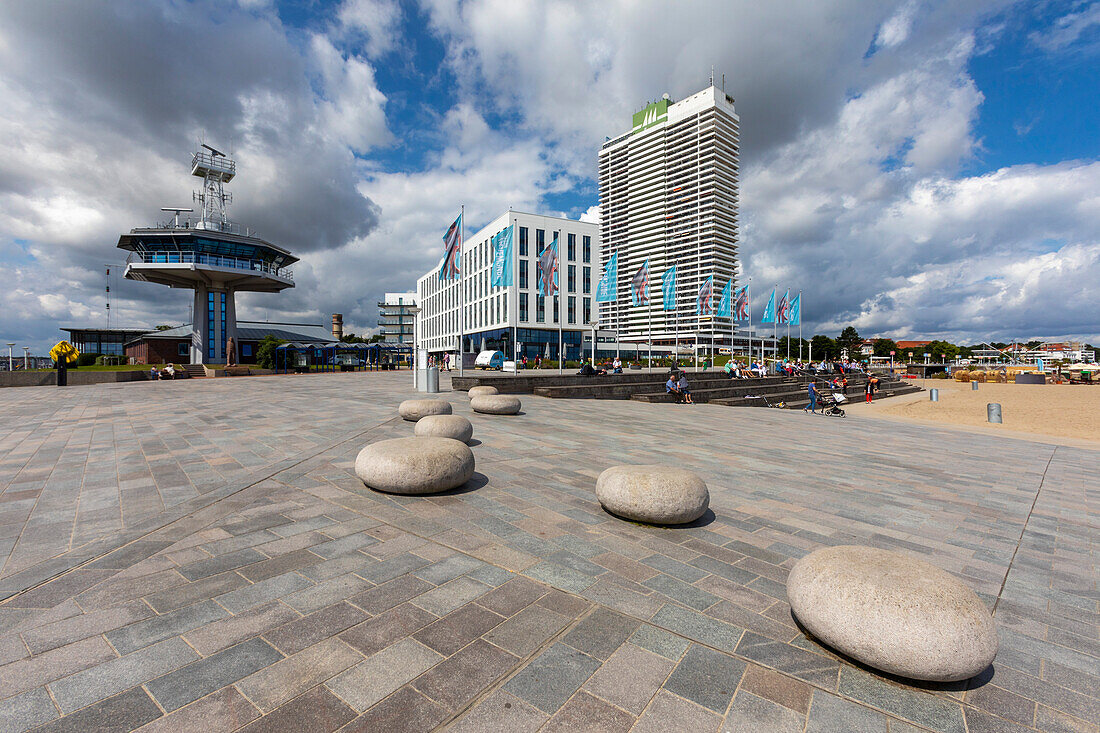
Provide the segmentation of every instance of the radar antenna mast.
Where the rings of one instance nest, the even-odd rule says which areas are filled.
[[[224,185],[235,177],[235,162],[219,150],[205,143],[200,143],[202,150],[195,153],[192,162],[192,174],[203,179],[202,189],[193,193],[193,199],[198,205],[199,216],[195,228],[227,231],[231,228],[227,215],[227,209],[232,200],[232,194],[224,190]]]

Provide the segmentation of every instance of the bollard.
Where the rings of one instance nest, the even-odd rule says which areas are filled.
[[[432,366],[427,369],[426,388],[426,392],[431,393],[439,393],[439,371],[438,367]]]
[[[974,381],[971,382],[971,387],[972,391],[976,391],[979,389],[978,384],[978,382]]]
[[[939,398],[939,390],[935,388],[930,389],[929,395],[930,401],[934,402],[938,402]]]
[[[1002,409],[1000,403],[987,403],[987,422],[991,423],[1002,424]]]

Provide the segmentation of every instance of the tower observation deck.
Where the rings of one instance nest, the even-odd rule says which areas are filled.
[[[228,219],[227,210],[233,195],[223,189],[236,175],[236,163],[215,148],[204,145],[192,158],[192,175],[203,179],[202,189],[193,194],[198,208],[166,207],[161,210],[173,216],[167,221],[152,227],[136,228],[120,236],[117,247],[129,252],[124,278],[194,290],[193,330],[190,363],[226,364],[229,337],[236,340],[235,293],[239,291],[278,292],[294,286],[291,265],[298,261],[289,251],[253,235]]]

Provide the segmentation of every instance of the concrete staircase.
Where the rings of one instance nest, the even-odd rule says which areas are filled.
[[[201,364],[183,364],[182,367],[184,371],[186,371],[191,378],[202,378],[206,377],[205,367]]]

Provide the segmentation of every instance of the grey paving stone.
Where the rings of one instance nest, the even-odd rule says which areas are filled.
[[[660,574],[643,582],[644,585],[671,599],[698,610],[703,610],[717,602],[719,598],[696,587],[666,575]]]
[[[419,596],[424,593],[434,588],[432,584],[411,574],[406,574],[373,587],[351,597],[350,602],[372,614],[379,614],[387,610]]]
[[[58,711],[45,688],[40,687],[0,701],[0,729],[8,733],[21,733],[35,727],[46,723],[59,717]]]
[[[144,599],[153,607],[156,612],[161,614],[202,601],[247,585],[248,581],[235,572],[227,572],[204,578],[197,581],[154,593]]]
[[[639,628],[629,639],[631,643],[677,662],[691,642],[648,624],[642,624]]]
[[[116,629],[152,616],[153,612],[143,603],[138,601],[61,620],[33,628],[23,632],[22,637],[32,653],[37,654],[82,639],[87,638]]]
[[[340,673],[362,660],[362,656],[337,638],[329,638],[273,664],[237,682],[236,686],[250,701],[264,712],[269,712],[298,695]]]
[[[586,730],[613,733],[617,731],[624,733],[630,730],[635,720],[634,716],[582,690],[570,699],[541,729],[547,733],[568,733],[579,730]]]
[[[692,644],[664,684],[664,688],[680,696],[697,703],[719,714],[725,714],[746,666],[744,662],[729,656],[696,644]]]
[[[440,561],[416,571],[416,576],[437,585],[441,585],[458,577],[487,566],[486,563],[466,555],[453,555]]]
[[[499,625],[504,618],[473,603],[462,607],[443,618],[430,624],[416,633],[414,637],[423,644],[444,655],[453,654],[467,644]]]
[[[598,660],[563,644],[557,642],[537,657],[506,683],[503,689],[524,700],[545,713],[551,714],[557,711],[601,665]]]
[[[494,587],[502,585],[515,577],[512,573],[504,569],[489,565],[483,565],[483,566],[469,573],[470,577]]]
[[[636,716],[641,714],[652,698],[660,688],[675,665],[672,661],[651,653],[631,644],[623,644],[595,673],[584,685],[584,689]]]
[[[160,717],[163,714],[146,692],[139,687],[128,691],[53,721],[37,729],[35,733],[86,733],[90,731],[127,731],[136,729]]]
[[[281,601],[301,613],[307,614],[351,597],[370,587],[369,583],[356,575],[349,573],[324,580],[309,588],[283,597]]]
[[[832,691],[836,689],[838,671],[841,665],[833,658],[756,634],[746,630],[737,646],[736,653],[741,656],[758,662]]]
[[[523,574],[561,590],[573,593],[580,593],[597,581],[595,577],[557,563],[548,561],[543,561],[532,566],[523,571]]]
[[[265,560],[266,556],[256,550],[249,548],[189,564],[180,568],[179,572],[186,578],[193,581],[245,566],[249,564]]]
[[[392,557],[366,566],[356,571],[356,574],[373,583],[380,584],[405,574],[410,573],[430,564],[428,560],[409,553],[402,553]]]
[[[229,733],[254,720],[260,716],[260,712],[233,687],[226,687],[197,701],[153,721],[140,729],[142,733],[189,733],[196,731],[203,733]]]
[[[413,686],[430,699],[453,711],[460,710],[498,679],[506,675],[521,662],[519,658],[481,640],[477,640],[422,674],[413,681]]]
[[[651,624],[674,632],[681,635],[727,652],[733,652],[742,636],[743,629],[720,620],[671,604],[665,604],[650,620]]]
[[[363,622],[340,634],[340,638],[367,657],[399,640],[415,633],[426,626],[437,620],[435,616],[411,604],[403,604]]]
[[[744,569],[705,555],[690,559],[689,564],[714,575],[745,585],[756,579],[756,574]]]
[[[0,690],[9,695],[15,695],[115,658],[116,654],[102,637],[96,636],[53,649],[37,656],[25,658],[0,667]]]
[[[377,543],[377,539],[361,532],[357,532],[338,539],[314,545],[310,547],[309,551],[326,559],[331,559],[354,552],[360,548],[369,546]]]
[[[548,718],[546,714],[507,692],[503,690],[498,690],[486,699],[460,717],[447,729],[452,733],[535,733]]]
[[[326,684],[336,695],[360,712],[368,709],[442,660],[443,656],[415,641],[407,638],[392,645],[329,680]]]
[[[297,573],[290,572],[285,574],[269,578],[216,597],[217,602],[235,614],[260,604],[301,590],[313,584]]]
[[[285,654],[294,654],[309,646],[335,635],[367,619],[369,615],[344,601],[263,633],[265,639]]]
[[[749,733],[757,731],[767,731],[777,733],[802,733],[804,721],[802,716],[787,708],[743,690],[737,693],[726,717],[725,727],[728,731]]]
[[[129,544],[105,555],[99,559],[85,566],[90,569],[126,569],[151,556],[173,544],[167,541],[159,541],[141,540]]]
[[[199,658],[198,654],[179,637],[173,637],[119,658],[102,663],[78,673],[50,683],[48,687],[64,715],[91,704],[112,696],[167,673]]]
[[[170,637],[179,635],[206,624],[226,617],[230,614],[213,601],[204,601],[199,603],[155,616],[107,633],[106,637],[118,652],[124,655]]]
[[[146,687],[165,710],[170,712],[253,673],[282,659],[283,655],[260,638],[254,638],[207,657],[148,683]]]
[[[490,590],[490,586],[478,582],[470,578],[460,577],[445,584],[421,594],[412,599],[412,603],[438,616],[444,616],[456,609],[482,596]]]
[[[326,733],[337,730],[356,717],[356,713],[345,703],[339,699],[323,686],[317,686],[273,711],[257,721],[241,729],[241,733],[267,733],[303,731]]]
[[[663,690],[658,693],[632,729],[632,733],[667,733],[671,730],[677,729],[697,733],[717,733],[723,720],[721,716],[698,705]]]
[[[841,694],[932,730],[947,733],[964,733],[965,727],[962,709],[958,703],[920,691],[885,682],[863,671],[848,667],[841,669],[839,689]]]
[[[449,716],[447,711],[426,698],[410,686],[406,685],[342,729],[340,733],[373,733],[384,730],[388,733],[416,733],[433,730]]]
[[[186,633],[183,638],[202,655],[206,656],[244,640],[258,635],[299,618],[298,613],[277,601],[273,601],[247,610],[238,614],[200,627]]]
[[[605,660],[640,626],[641,622],[606,608],[598,607],[583,619],[562,638],[563,642],[591,656]]]
[[[484,638],[499,647],[519,656],[525,657],[534,652],[548,640],[568,625],[572,620],[540,606],[531,605],[484,634]]]
[[[682,563],[665,555],[654,554],[640,560],[646,565],[685,582],[693,583],[705,577],[709,573],[696,567]]]

